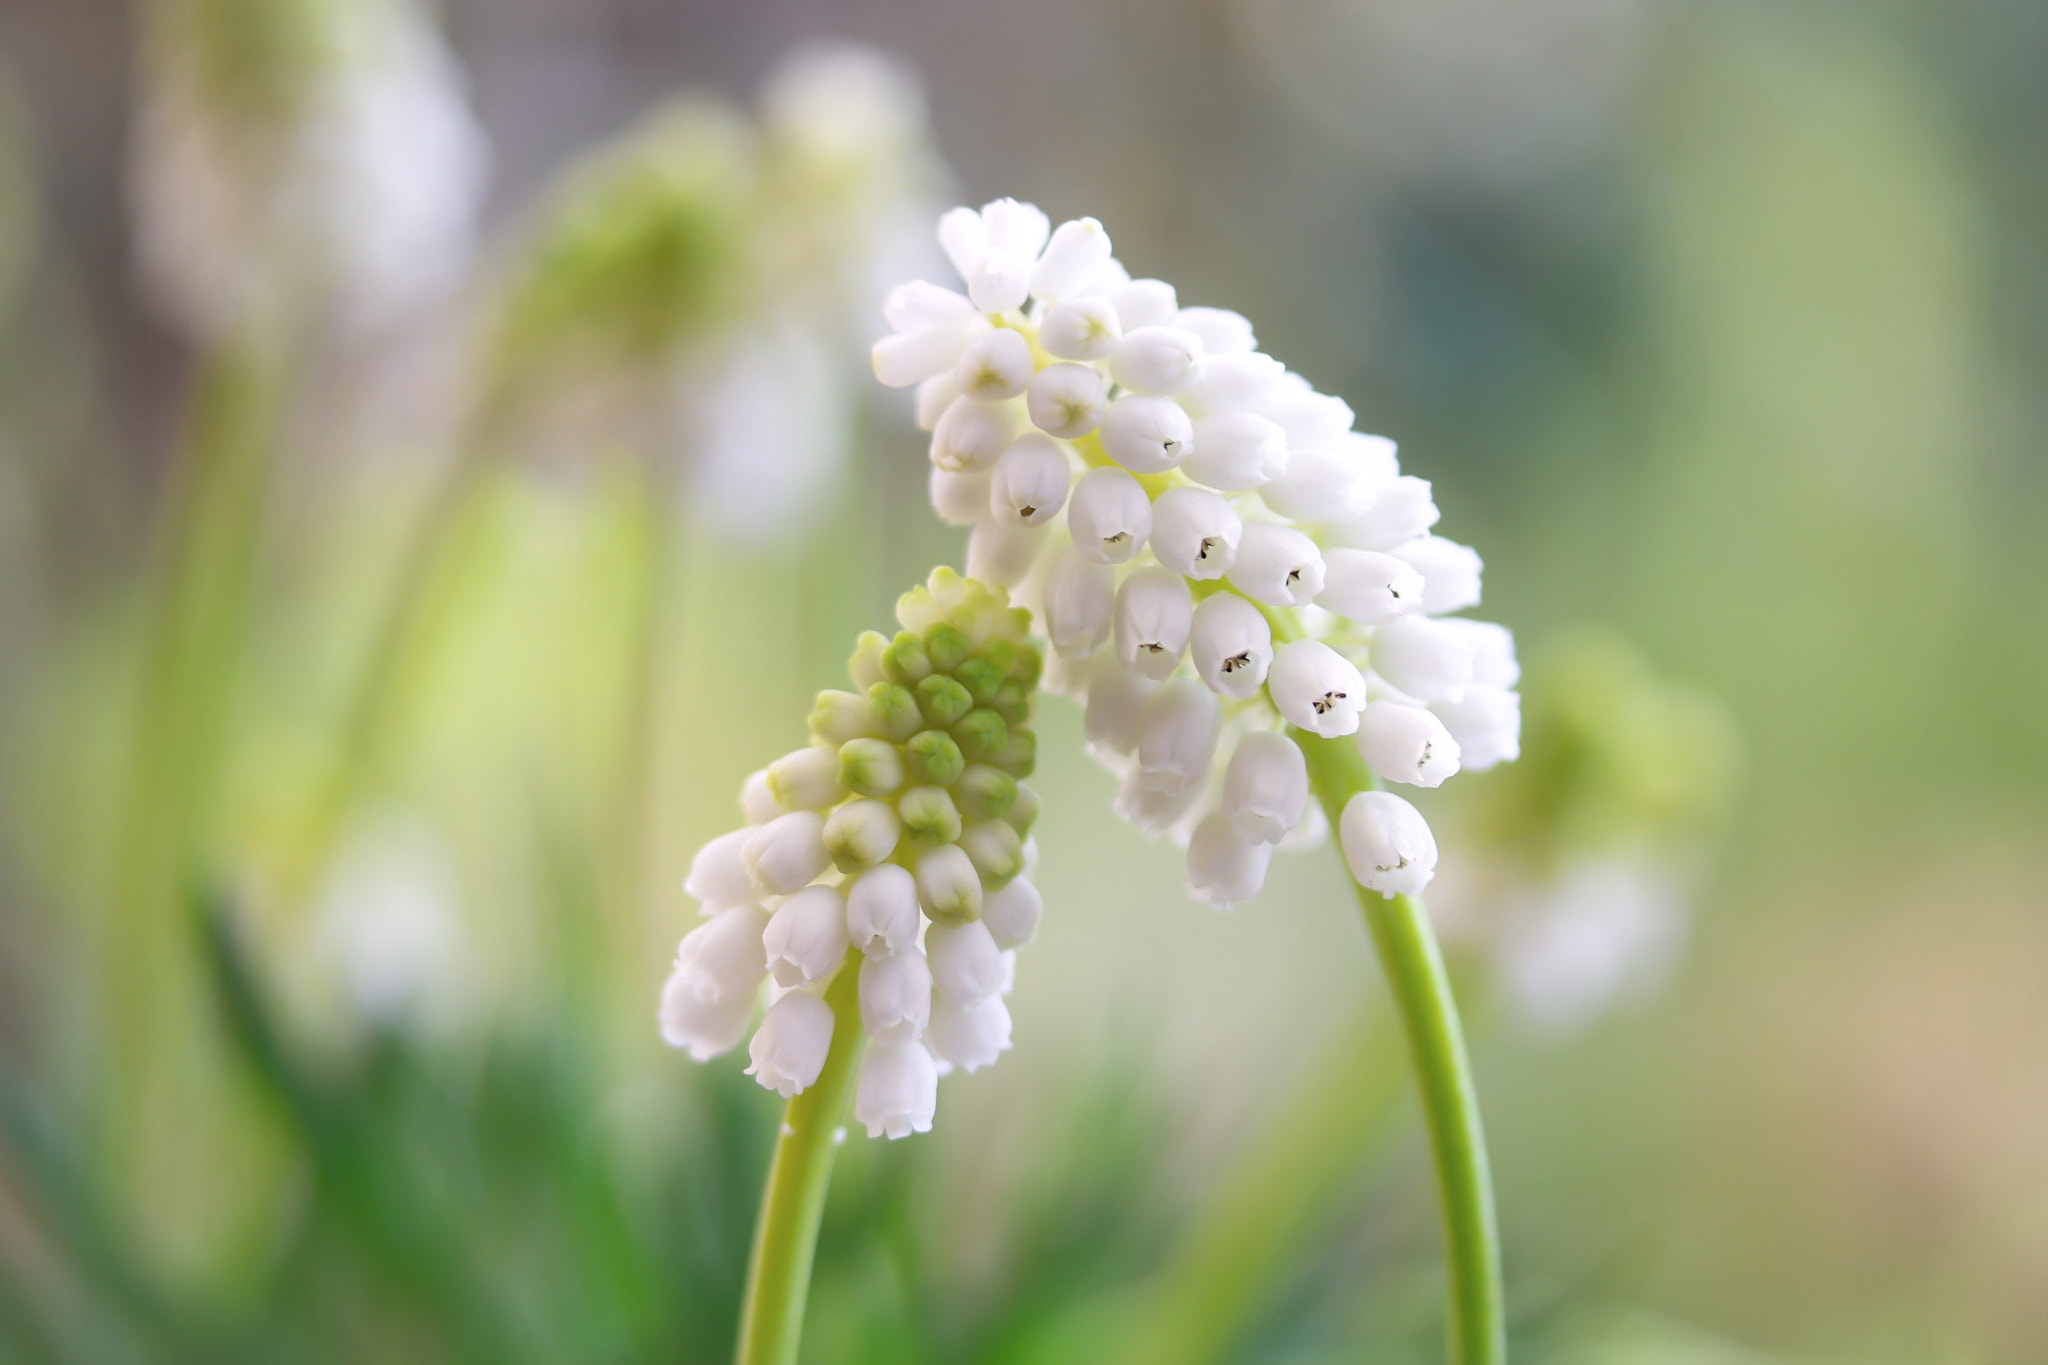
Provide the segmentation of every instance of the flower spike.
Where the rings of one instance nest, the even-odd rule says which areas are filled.
[[[898,634],[862,636],[848,668],[855,691],[821,691],[808,719],[813,742],[747,779],[740,801],[749,826],[715,838],[695,856],[684,888],[710,917],[683,940],[659,1010],[664,1039],[701,1061],[738,1047],[766,981],[774,997],[751,1040],[749,1075],[787,1099],[817,1085],[840,1027],[826,996],[841,973],[856,973],[858,1027],[873,1040],[858,1083],[855,1113],[872,1135],[895,1138],[930,1129],[940,1072],[988,1065],[1010,1045],[1010,954],[1035,934],[1043,902],[1025,872],[1037,801],[1024,784],[1036,748],[1029,722],[1043,660],[1029,636],[1031,617],[1004,592],[941,567],[897,603]],[[1052,492],[1066,498],[1064,475]]]
[[[1481,556],[1432,532],[1439,516],[1428,481],[1402,473],[1393,441],[1353,430],[1354,411],[1259,350],[1251,323],[1230,310],[1182,305],[1170,284],[1129,276],[1095,218],[1054,225],[1031,205],[1004,200],[947,213],[938,232],[965,290],[918,281],[897,288],[883,311],[892,333],[874,345],[876,375],[889,385],[919,384],[920,425],[931,431],[932,504],[946,522],[969,527],[972,566],[1012,589],[1051,645],[1057,690],[1086,705],[1089,751],[1124,780],[1117,809],[1149,832],[1170,832],[1189,849],[1188,887],[1195,898],[1226,905],[1257,893],[1271,847],[1300,820],[1304,797],[1297,734],[1353,742],[1377,780],[1426,787],[1515,757],[1520,721],[1513,639],[1504,628],[1453,616],[1480,602]],[[1434,847],[1420,812],[1390,796],[1346,844],[1362,885],[1389,893],[1419,890],[1434,872]],[[1213,715],[1190,707],[1186,686],[1212,694]]]

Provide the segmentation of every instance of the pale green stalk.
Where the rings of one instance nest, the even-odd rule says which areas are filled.
[[[183,960],[186,926],[180,915],[182,883],[191,875],[212,812],[227,743],[230,707],[239,674],[280,421],[285,365],[278,346],[250,337],[221,347],[203,361],[176,466],[170,475],[139,663],[131,749],[104,889],[102,930],[110,950],[107,999],[120,1005],[103,1017],[114,1084],[105,1137],[118,1170],[167,1198],[207,1196],[189,1180],[191,1127],[178,1119],[207,1113],[207,1096],[220,1079],[200,1051],[179,1044],[203,1017],[189,977],[175,966]]]
[[[817,1081],[789,1102],[772,1159],[751,1255],[736,1354],[737,1365],[794,1365],[797,1357],[819,1225],[836,1153],[866,1042],[858,999],[858,950],[850,952],[824,997],[834,1014],[834,1030],[827,1058]]]
[[[490,504],[491,478],[502,466],[495,456],[496,431],[489,425],[460,444],[453,468],[438,476],[425,505],[402,534],[397,563],[343,704],[338,763],[317,792],[297,859],[287,870],[285,899],[298,901],[324,867],[339,825],[363,794],[380,780],[409,720],[435,645],[444,638],[460,595],[461,570],[474,554]]]
[[[1356,891],[1407,1037],[1420,1088],[1438,1182],[1446,1246],[1450,1308],[1450,1359],[1457,1365],[1500,1365],[1506,1354],[1499,1239],[1478,1102],[1451,985],[1424,906],[1413,896],[1384,897],[1361,886]],[[1335,832],[1350,798],[1377,785],[1351,739],[1326,739],[1295,730],[1294,735],[1306,757],[1312,784]]]

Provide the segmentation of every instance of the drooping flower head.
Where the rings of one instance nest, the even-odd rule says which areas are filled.
[[[1481,559],[1471,548],[1432,533],[1439,516],[1428,481],[1402,473],[1392,440],[1355,431],[1353,410],[1259,350],[1251,324],[1234,311],[1181,305],[1171,284],[1129,276],[1094,218],[1052,225],[1037,207],[1006,199],[945,213],[937,234],[965,292],[918,280],[897,288],[884,306],[891,333],[873,346],[874,373],[887,386],[916,387],[918,424],[930,433],[930,499],[943,520],[969,528],[968,573],[1012,589],[1051,642],[1046,685],[1085,704],[1089,750],[1121,779],[1117,810],[1144,830],[1171,833],[1187,846],[1189,893],[1222,906],[1257,894],[1275,846],[1318,836],[1303,752],[1288,732],[1352,740],[1379,780],[1424,787],[1516,757],[1519,735],[1518,665],[1507,629],[1456,615],[1480,602]],[[1436,844],[1420,813],[1398,795],[1370,791],[1345,809],[1340,836],[1349,867],[1362,885],[1390,896],[1418,892],[1435,872]]]
[[[701,903],[707,920],[683,939],[659,1007],[663,1037],[701,1061],[730,1050],[746,1035],[765,979],[772,999],[751,1041],[749,1075],[787,1098],[817,1082],[837,1029],[824,992],[839,973],[856,972],[860,1025],[871,1041],[855,1096],[855,1114],[873,1136],[899,1137],[930,1129],[941,1071],[989,1066],[1010,1043],[1009,993],[1016,951],[1035,936],[1042,903],[1027,875],[1036,853],[1028,834],[1039,804],[1023,782],[1036,765],[1030,719],[1043,659],[1028,637],[1032,620],[1005,593],[942,568],[897,603],[898,633],[862,635],[849,665],[854,689],[821,692],[808,722],[813,741],[748,778],[740,797],[746,825],[709,842],[695,857],[683,890]]]

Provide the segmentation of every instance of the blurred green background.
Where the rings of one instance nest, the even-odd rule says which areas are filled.
[[[1436,905],[1469,991],[1520,1357],[1553,1362],[2048,1361],[2048,7],[2022,3],[1315,0],[717,5],[626,0],[452,0],[436,15],[393,0],[9,0],[0,37],[0,1361],[719,1360],[728,1354],[745,1244],[778,1106],[728,1058],[700,1069],[658,1045],[654,994],[690,911],[675,890],[696,846],[733,824],[741,778],[802,739],[807,702],[901,590],[962,549],[924,506],[924,456],[906,404],[864,373],[885,285],[939,268],[927,234],[937,208],[1008,194],[1106,223],[1126,264],[1254,319],[1262,344],[1391,437],[1489,568],[1485,614],[1515,628],[1530,666],[1524,763],[1458,781],[1426,806],[1446,845]],[[1045,929],[1020,966],[1014,1050],[997,1069],[946,1081],[932,1135],[845,1147],[821,1249],[806,1358],[851,1361],[1428,1361],[1440,1350],[1433,1191],[1363,930],[1329,851],[1283,859],[1260,901],[1219,917],[1184,900],[1177,855],[1116,822],[1069,705],[1049,699],[1040,732]]]

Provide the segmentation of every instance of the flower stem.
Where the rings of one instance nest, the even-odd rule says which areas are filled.
[[[834,1030],[827,1058],[817,1081],[789,1102],[771,1163],[753,1245],[741,1315],[736,1365],[794,1365],[797,1357],[818,1230],[842,1126],[867,1040],[858,1011],[858,952],[851,952],[824,996],[834,1014]]]
[[[1500,1365],[1506,1354],[1499,1238],[1478,1103],[1455,1000],[1426,909],[1412,896],[1383,897],[1359,886],[1358,897],[1406,1033],[1421,1092],[1437,1175],[1445,1234],[1450,1305],[1450,1359],[1457,1365]],[[1350,740],[1322,738],[1296,731],[1314,787],[1334,832],[1351,797],[1376,785],[1370,771]]]

